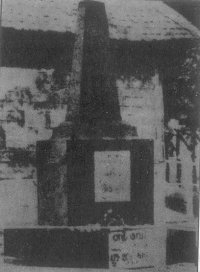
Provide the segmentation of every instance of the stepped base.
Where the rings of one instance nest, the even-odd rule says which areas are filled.
[[[153,267],[152,260],[149,256],[150,254],[150,244],[149,239],[151,239],[152,233],[152,226],[148,227],[102,227],[94,225],[90,226],[80,227],[48,227],[20,228],[4,229],[4,256],[14,257],[18,263],[26,265],[57,267],[84,268],[99,268],[103,269],[114,268],[146,268]]]
[[[107,231],[104,230],[88,232],[84,231],[72,230],[68,228],[44,228],[40,229],[26,228],[22,229],[6,229],[4,233],[4,240],[5,242],[4,247],[5,251],[4,252],[5,256],[15,257],[17,262],[27,265],[59,267],[71,267],[94,268],[108,268],[108,236]]]
[[[195,231],[169,228],[158,228],[149,225],[139,226],[104,227],[97,225],[87,225],[89,226],[65,227],[40,226],[36,227],[4,229],[4,257],[14,257],[16,263],[23,265],[50,267],[57,267],[107,269],[111,269],[115,268],[122,269],[147,269],[182,263],[186,263],[195,264],[197,260],[197,250],[195,240]]]

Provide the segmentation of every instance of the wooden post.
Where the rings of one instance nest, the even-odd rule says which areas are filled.
[[[154,157],[154,162],[156,163],[163,162],[164,160],[164,110],[163,91],[162,86],[160,82],[158,72],[156,71],[153,79],[155,87],[154,92],[154,100],[155,124],[154,122],[155,130],[155,135],[154,140],[155,138],[154,145],[155,143],[154,152],[155,152]]]
[[[159,80],[159,76],[157,70],[153,79],[154,85],[153,98],[154,96],[154,114],[155,112],[154,121],[154,128],[155,132],[154,137],[154,217],[155,225],[159,226],[164,224],[164,217],[165,203],[164,201],[165,197],[164,193],[165,179],[165,172],[164,149],[164,110],[163,95],[163,91],[162,86]]]

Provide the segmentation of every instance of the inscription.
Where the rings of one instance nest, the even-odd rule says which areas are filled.
[[[109,236],[109,260],[110,268],[115,268],[126,269],[144,267],[148,267],[152,266],[152,261],[150,249],[151,244],[150,239],[150,233],[146,230],[129,230],[127,231],[119,231],[111,232]]]
[[[114,202],[129,201],[131,200],[130,193],[130,181],[131,177],[130,170],[130,151],[97,151],[94,153],[95,175],[95,202]]]

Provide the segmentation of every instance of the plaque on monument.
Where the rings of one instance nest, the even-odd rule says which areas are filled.
[[[118,151],[94,151],[94,171],[95,193],[95,202],[118,202],[129,201],[131,200],[130,183],[131,178],[130,151],[126,150],[122,150]]]
[[[152,235],[152,231],[149,229],[129,229],[131,230],[121,231],[122,230],[116,231],[112,231],[109,235],[109,267],[112,268],[125,269],[142,268],[147,268],[152,267],[153,260],[152,259],[152,250],[153,246]]]

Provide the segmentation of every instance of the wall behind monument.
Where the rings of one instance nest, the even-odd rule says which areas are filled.
[[[63,103],[63,98],[61,103],[62,93],[61,91],[59,101],[54,98],[53,103],[49,103],[50,93],[48,82],[51,80],[52,70],[44,70],[40,71],[31,69],[1,67],[1,112],[0,116],[1,128],[1,157],[0,161],[1,167],[1,180],[0,184],[1,198],[1,206],[0,210],[1,224],[5,225],[37,224],[37,177],[35,161],[36,143],[39,140],[45,140],[51,137],[53,127],[57,126],[66,119],[65,117],[67,105]],[[45,82],[43,90],[36,88],[45,77]]]

